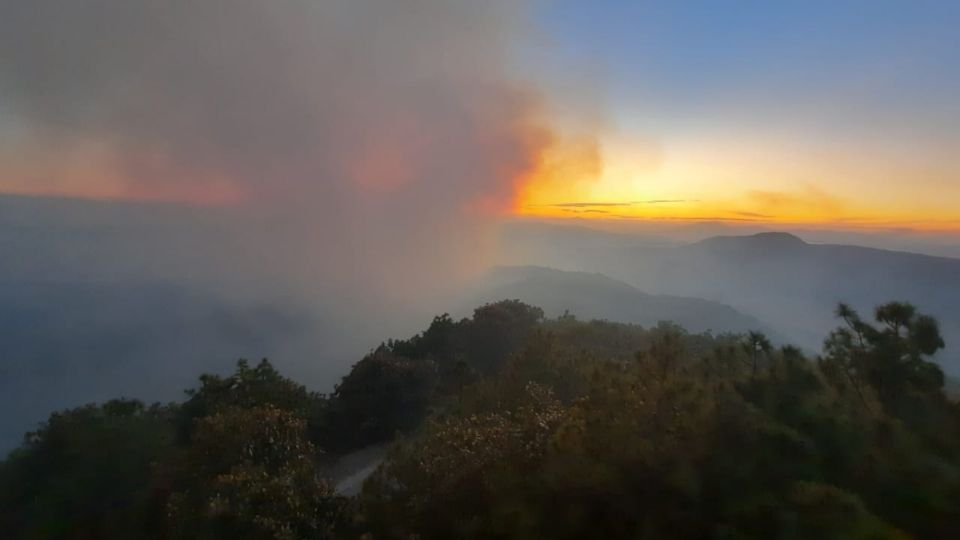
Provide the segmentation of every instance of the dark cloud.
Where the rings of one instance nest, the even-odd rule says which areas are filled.
[[[617,202],[569,202],[550,204],[541,206],[560,208],[619,207],[625,207],[645,205],[666,204],[690,202],[696,202],[695,200],[681,199],[656,199],[652,200]]]
[[[674,221],[683,222],[714,222],[718,223],[731,222],[754,222],[759,220],[752,218],[741,217],[715,216],[692,217],[690,216],[655,216],[655,217],[626,214],[611,214],[608,216],[619,219],[656,222],[660,221],[665,222],[670,222]]]
[[[596,209],[583,209],[583,210],[575,208],[561,208],[561,211],[568,213],[579,214],[593,213],[602,214],[609,214],[610,212],[606,210]]]
[[[621,207],[634,205],[636,203],[630,202],[569,202],[567,203],[559,203],[547,205],[541,205],[544,206],[562,208],[600,207]]]
[[[697,202],[697,200],[683,199],[657,199],[653,200],[640,201],[635,204],[669,204],[678,203],[693,202]]]
[[[734,213],[740,216],[751,218],[772,218],[772,215],[754,212],[746,211],[735,211]]]

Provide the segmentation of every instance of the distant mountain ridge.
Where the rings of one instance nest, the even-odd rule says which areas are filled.
[[[960,259],[951,257],[940,256],[849,244],[817,243],[808,242],[793,234],[782,232],[766,232],[740,236],[733,235],[715,236],[683,246],[682,249],[720,252],[726,250],[770,255],[773,249],[780,253],[812,253],[848,256],[854,254],[887,259],[883,262],[893,262],[913,264],[924,261],[930,264],[940,264],[960,267]]]
[[[628,284],[598,273],[572,272],[537,266],[499,266],[491,269],[481,281],[478,291],[474,292],[466,302],[470,305],[510,298],[542,307],[548,315],[555,316],[567,311],[585,319],[597,318],[651,327],[662,321],[673,322],[692,332],[741,332],[764,329],[772,333],[760,321],[729,306],[707,300],[670,295],[648,294]]]
[[[669,292],[718,299],[752,314],[786,333],[798,342],[809,347],[817,347],[831,324],[830,314],[838,302],[845,302],[868,314],[879,304],[893,300],[910,302],[939,320],[948,348],[937,356],[944,368],[953,373],[960,372],[960,303],[960,259],[849,245],[808,243],[792,235],[761,234],[740,237],[712,238],[665,253],[637,269],[638,282],[655,281]]]
[[[722,249],[736,246],[745,247],[750,249],[779,250],[797,249],[810,245],[799,237],[790,233],[780,232],[766,232],[745,236],[716,236],[707,238],[691,245],[706,249]]]
[[[670,246],[647,241],[631,243],[616,232],[610,242],[584,241],[586,234],[564,236],[562,228],[537,237],[531,228],[514,237],[519,241],[512,245],[511,264],[536,264],[574,271],[598,272],[636,287],[648,293],[701,298],[724,304],[758,319],[778,331],[790,341],[809,349],[819,350],[823,339],[835,322],[832,313],[838,302],[846,302],[868,315],[876,305],[895,300],[909,302],[938,319],[948,346],[936,358],[949,373],[960,374],[960,265],[960,259],[853,245],[810,243],[791,233],[769,232],[740,236],[717,236],[691,243]]]

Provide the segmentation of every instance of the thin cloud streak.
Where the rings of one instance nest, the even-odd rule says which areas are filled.
[[[528,205],[534,207],[566,208],[597,207],[624,207],[648,205],[671,204],[675,204],[693,202],[698,202],[694,199],[655,199],[651,200],[618,202],[569,202],[548,204]]]

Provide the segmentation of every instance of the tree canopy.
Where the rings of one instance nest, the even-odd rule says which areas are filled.
[[[826,338],[822,355],[813,357],[790,345],[775,346],[764,334],[729,335],[693,334],[667,322],[651,328],[600,321],[580,321],[570,314],[547,320],[540,309],[512,300],[480,307],[467,320],[438,316],[421,335],[384,343],[359,360],[330,395],[317,394],[278,373],[266,359],[253,367],[241,360],[232,375],[203,375],[181,404],[153,405],[122,399],[55,413],[0,465],[0,528],[12,538],[223,538],[280,539],[311,538],[428,539],[432,538],[859,539],[954,538],[960,533],[960,405],[944,393],[944,375],[932,358],[944,345],[936,321],[905,302],[878,306],[872,324],[846,305],[837,307],[839,327]],[[337,495],[328,474],[330,463],[360,448],[390,443],[390,451],[356,496]]]

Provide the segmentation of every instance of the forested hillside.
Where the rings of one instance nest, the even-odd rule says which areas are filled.
[[[148,405],[125,398],[55,413],[0,465],[0,528],[6,538],[298,539],[303,538],[441,539],[452,538],[845,539],[956,538],[960,531],[960,405],[944,395],[944,373],[928,358],[944,346],[936,321],[903,303],[878,306],[872,323],[843,304],[837,308],[836,330],[826,336],[822,355],[809,359],[794,347],[774,348],[764,334],[694,334],[670,323],[651,327],[579,320],[571,314],[548,320],[540,309],[514,300],[478,307],[471,318],[436,317],[428,329],[410,339],[385,342],[359,361],[329,396],[316,393],[281,375],[265,360],[253,366],[242,360],[230,376],[204,375],[181,403]],[[336,493],[328,474],[340,457],[377,445],[391,448],[356,497]]]

